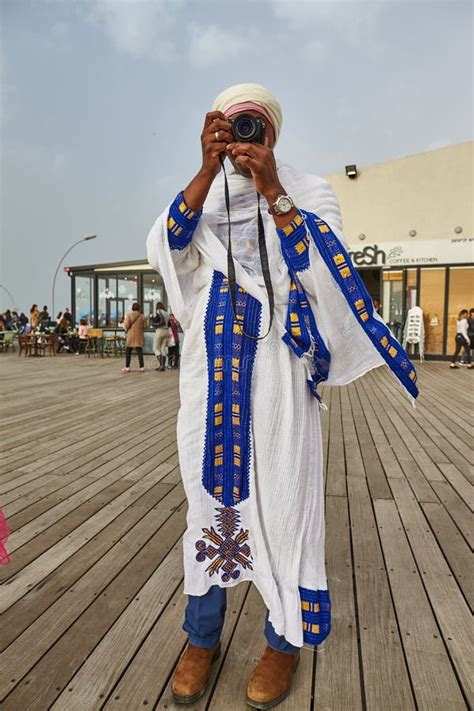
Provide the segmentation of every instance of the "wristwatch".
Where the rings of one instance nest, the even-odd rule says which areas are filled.
[[[294,203],[290,196],[281,194],[283,195],[279,195],[272,205],[274,212],[278,215],[285,215],[289,213],[293,209]]]

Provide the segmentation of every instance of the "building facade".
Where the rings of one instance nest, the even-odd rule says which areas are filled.
[[[350,254],[372,297],[380,299],[382,315],[400,341],[408,309],[416,305],[423,309],[425,332],[425,356],[435,358],[445,358],[453,351],[457,316],[460,310],[474,308],[473,163],[473,141],[357,169],[357,177],[349,178],[345,172],[327,176],[337,195],[341,206],[345,235],[350,245]],[[71,301],[75,321],[86,318],[96,327],[112,332],[118,329],[134,300],[140,303],[149,324],[158,302],[168,303],[162,279],[144,260],[132,262],[74,267],[68,268],[71,279]],[[151,326],[145,343],[150,347],[152,332]]]
[[[351,179],[344,173],[327,176],[337,195],[341,206],[345,235],[350,245],[351,256],[371,295],[381,301],[381,314],[400,340],[408,309],[416,305],[422,307],[425,330],[425,355],[434,358],[446,357],[453,352],[457,317],[460,310],[474,308],[473,166],[474,142],[467,142],[358,169],[356,177]]]

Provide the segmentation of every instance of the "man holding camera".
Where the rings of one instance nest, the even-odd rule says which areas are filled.
[[[188,596],[184,627],[189,641],[175,671],[172,686],[174,700],[191,704],[204,694],[213,662],[218,658],[226,607],[226,588],[251,580],[260,592],[267,608],[264,632],[267,646],[248,683],[246,702],[254,708],[271,708],[288,696],[303,644],[314,648],[331,633],[331,608],[324,560],[324,495],[319,384],[345,385],[374,367],[387,364],[411,396],[416,398],[415,372],[405,353],[373,308],[371,299],[349,260],[343,236],[339,207],[330,185],[319,177],[303,174],[275,160],[273,149],[283,121],[280,107],[274,96],[261,86],[243,83],[220,93],[206,117],[201,137],[202,166],[190,183],[156,222],[147,239],[148,260],[163,277],[169,300],[185,332],[180,381],[181,406],[178,418],[178,442],[181,472],[189,504],[184,546],[185,592]],[[227,157],[234,168],[227,177],[222,168]]]

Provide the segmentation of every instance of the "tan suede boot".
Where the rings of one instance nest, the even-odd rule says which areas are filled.
[[[267,646],[252,674],[248,683],[246,703],[252,707],[259,709],[269,709],[275,706],[285,699],[290,692],[293,677],[299,662],[299,654],[286,654]]]
[[[194,646],[188,643],[176,667],[172,682],[172,694],[173,698],[177,703],[188,704],[192,703],[199,699],[205,693],[212,663],[220,657],[220,644],[211,649],[206,649]]]

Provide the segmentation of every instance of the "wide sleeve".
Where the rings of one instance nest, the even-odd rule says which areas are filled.
[[[158,218],[148,234],[146,243],[148,263],[162,276],[171,309],[182,324],[184,329],[188,328],[196,300],[196,291],[194,287],[194,276],[200,265],[200,254],[191,240],[181,241],[179,247],[173,239],[180,239],[183,233],[175,234],[170,240],[170,217],[174,220],[170,211],[173,204],[168,206]]]

